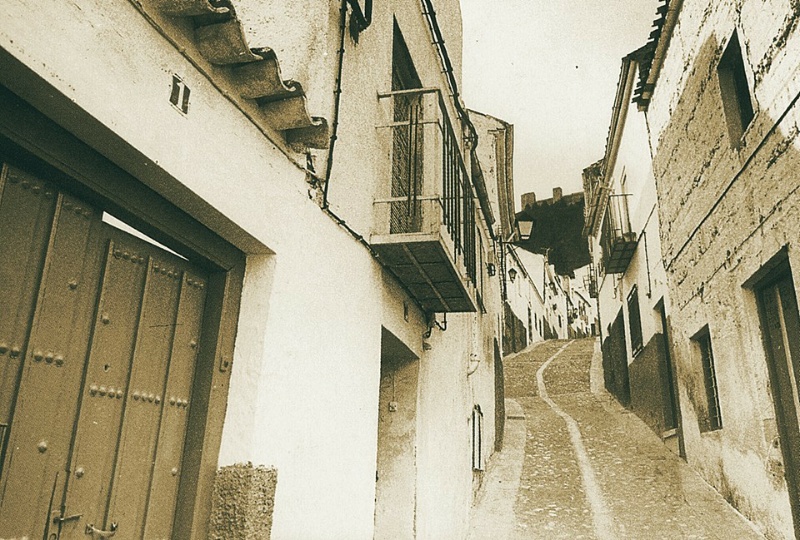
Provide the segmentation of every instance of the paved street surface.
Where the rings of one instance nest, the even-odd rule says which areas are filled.
[[[602,373],[598,371],[599,357],[592,362],[595,339],[571,341],[548,341],[505,360],[507,414],[504,450],[492,458],[472,516],[470,540],[574,539],[754,539],[763,537],[677,456],[665,447],[657,436],[633,414],[627,411],[602,390]]]

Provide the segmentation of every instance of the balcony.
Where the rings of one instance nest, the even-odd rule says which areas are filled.
[[[440,90],[427,88],[394,91],[378,95],[382,117],[377,128],[381,149],[378,167],[381,180],[374,202],[374,225],[370,243],[387,266],[391,269],[424,309],[429,312],[476,312],[476,213],[475,196],[459,145],[459,139],[450,121]]]
[[[595,265],[590,263],[588,266],[588,270],[587,275],[584,276],[584,287],[588,292],[590,298],[598,298],[598,283],[597,274],[595,270]]]
[[[624,273],[627,269],[634,254],[638,243],[638,235],[631,230],[628,206],[628,194],[621,194],[617,195],[611,194],[609,198],[602,230],[601,241],[605,271],[606,274]]]

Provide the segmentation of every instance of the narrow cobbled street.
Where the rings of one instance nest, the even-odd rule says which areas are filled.
[[[598,358],[592,361],[596,343],[594,339],[569,341],[547,341],[506,359],[505,366],[507,416],[504,449],[493,458],[473,514],[470,540],[497,539],[746,539],[764,538],[677,456],[671,451],[634,415],[623,408],[603,390]]]

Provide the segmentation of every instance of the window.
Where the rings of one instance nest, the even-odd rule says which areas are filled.
[[[473,470],[480,471],[484,471],[484,462],[482,449],[483,437],[483,414],[479,405],[475,405],[473,409],[472,418],[472,466]]]
[[[533,333],[534,325],[532,321],[532,311],[530,305],[528,308],[528,338],[529,342],[533,340]]]
[[[717,70],[724,111],[732,147],[738,147],[742,136],[754,117],[753,105],[745,70],[742,52],[739,41],[737,32],[734,32],[720,60]]]
[[[707,325],[693,339],[699,350],[703,373],[703,377],[707,402],[707,416],[699,415],[700,432],[704,432],[718,430],[722,428],[722,423],[718,389],[710,333]]]
[[[422,96],[416,92],[394,96],[394,120],[397,124],[393,130],[392,171],[391,197],[398,200],[391,203],[391,233],[401,233],[420,232],[422,228],[422,209],[421,200],[423,184],[423,149]],[[394,30],[392,69],[392,91],[421,88],[422,84],[412,61],[408,48],[399,28],[395,21]]]
[[[643,349],[643,341],[637,286],[633,286],[627,300],[629,328],[632,355],[635,356]]]

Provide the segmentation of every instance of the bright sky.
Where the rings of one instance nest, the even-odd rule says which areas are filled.
[[[622,57],[645,44],[657,15],[658,0],[461,0],[463,21],[464,50],[462,94],[469,108],[501,118],[515,125],[515,205],[519,208],[521,194],[534,190],[539,200],[552,197],[552,187],[561,186],[566,194],[582,190],[581,170],[603,156]]]

